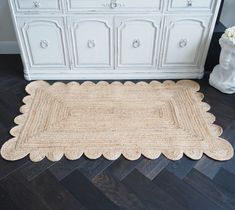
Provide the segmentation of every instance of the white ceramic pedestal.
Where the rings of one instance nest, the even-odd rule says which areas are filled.
[[[224,93],[231,94],[235,93],[235,43],[227,39],[222,37],[220,40],[220,44],[222,49],[221,51],[220,58],[220,64],[216,66],[210,76],[209,82],[211,86],[212,86]]]

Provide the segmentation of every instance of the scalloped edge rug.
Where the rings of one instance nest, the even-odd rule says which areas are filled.
[[[200,88],[199,84],[190,80],[181,80],[176,83],[168,80],[162,83],[155,81],[149,83],[141,82],[135,84],[131,82],[122,83],[118,82],[109,83],[102,81],[96,84],[92,82],[85,82],[81,84],[74,82],[66,84],[59,82],[50,85],[44,81],[35,81],[26,86],[26,90],[29,95],[23,99],[24,104],[20,109],[22,115],[15,118],[16,126],[9,133],[14,137],[4,144],[1,149],[1,154],[4,159],[12,161],[23,158],[29,154],[30,159],[35,162],[41,161],[46,157],[52,161],[58,161],[65,155],[70,161],[80,158],[83,154],[90,159],[97,159],[102,155],[109,160],[116,160],[121,154],[129,160],[136,160],[142,155],[150,159],[156,159],[162,154],[172,160],[179,160],[184,154],[192,159],[200,159],[204,153],[213,159],[222,161],[232,158],[234,153],[233,148],[229,142],[219,137],[222,133],[222,128],[213,124],[216,118],[208,112],[210,106],[206,103],[202,102],[203,94],[198,92]]]

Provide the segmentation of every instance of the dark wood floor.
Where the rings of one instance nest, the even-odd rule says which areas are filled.
[[[15,162],[9,162],[0,158],[0,210],[15,210],[19,209],[24,210],[45,210],[49,209],[58,210],[73,210],[77,209],[92,210],[112,210],[116,209],[129,210],[145,209],[146,210],[171,209],[178,210],[217,210],[226,209],[230,210],[235,209],[235,158],[226,162],[218,162],[210,159],[205,156],[199,161],[193,161],[185,157],[178,161],[169,161],[163,156],[155,160],[149,160],[142,157],[136,161],[127,161],[122,157],[115,161],[108,161],[103,158],[93,161],[87,159],[83,157],[75,161],[70,161],[63,159],[56,163],[45,160],[38,163],[34,163],[30,162],[28,157]],[[18,109],[22,104],[22,98],[26,95],[24,88],[28,82],[23,79],[22,67],[19,56],[14,55],[8,56],[0,55],[0,145],[10,138],[9,131],[14,125],[13,120],[19,113]],[[216,123],[222,126],[224,129],[223,137],[227,138],[235,147],[235,95],[225,95],[221,93],[209,86],[207,76],[204,80],[199,81],[202,87],[201,91],[206,95],[204,101],[212,105],[211,112],[216,115],[217,119]]]

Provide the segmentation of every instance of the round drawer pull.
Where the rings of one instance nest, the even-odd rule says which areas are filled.
[[[179,45],[181,48],[185,48],[186,47],[188,43],[187,39],[182,39],[179,43]]]
[[[94,48],[96,45],[94,40],[88,40],[87,44],[88,48]]]
[[[116,0],[112,0],[110,4],[110,8],[113,9],[117,8],[118,7],[118,3],[117,5]]]
[[[42,40],[40,43],[41,48],[46,49],[49,45],[48,41],[46,40]]]
[[[125,4],[123,3],[119,3],[115,2],[118,0],[113,0],[109,3],[105,3],[101,5],[106,8],[113,9],[125,7]]]
[[[135,48],[139,48],[141,44],[140,45],[140,40],[139,39],[135,39],[132,44],[133,47]]]
[[[40,2],[36,1],[33,2],[33,7],[36,8],[40,8]]]
[[[187,0],[187,7],[192,7],[193,5],[192,0]]]

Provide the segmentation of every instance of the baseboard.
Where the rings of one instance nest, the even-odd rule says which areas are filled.
[[[188,72],[158,72],[160,71],[153,72],[149,72],[135,73],[131,72],[127,73],[120,72],[106,73],[108,72],[101,74],[100,72],[96,73],[82,73],[77,71],[73,71],[62,73],[61,72],[55,73],[43,73],[47,71],[45,68],[43,72],[42,71],[37,73],[31,71],[28,75],[26,71],[25,72],[24,76],[26,80],[140,80],[147,79],[145,80],[166,79],[201,79],[205,73],[201,72],[193,72],[189,70]]]
[[[20,54],[20,49],[19,51],[18,43],[15,41],[0,41],[0,54]]]

